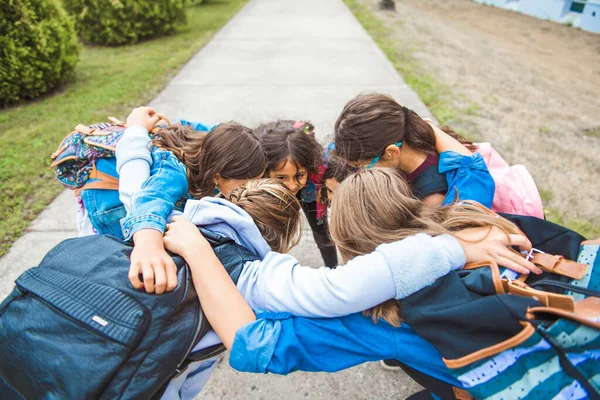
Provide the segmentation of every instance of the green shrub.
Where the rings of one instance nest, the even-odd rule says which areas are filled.
[[[72,76],[79,57],[80,46],[77,41],[73,23],[58,0],[0,0],[0,106],[38,97]]]
[[[135,43],[143,39],[166,34],[174,31],[177,26],[184,24],[186,20],[185,9],[186,0],[63,0],[66,10],[75,16],[77,30],[83,40],[87,42],[112,46]]]

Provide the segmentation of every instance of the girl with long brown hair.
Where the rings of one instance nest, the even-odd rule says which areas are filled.
[[[334,268],[337,264],[337,252],[329,237],[327,219],[325,215],[326,206],[321,200],[319,192],[323,184],[324,157],[323,148],[317,141],[315,136],[314,127],[309,121],[279,120],[270,123],[259,125],[254,131],[264,148],[268,161],[268,166],[264,176],[275,179],[286,185],[299,199],[304,213],[311,228],[316,243],[326,266]]]
[[[118,227],[106,232],[98,228],[96,233],[108,233],[136,243],[131,258],[130,280],[136,288],[144,287],[147,291],[161,293],[176,286],[175,266],[171,258],[164,250],[162,236],[171,213],[183,210],[186,201],[191,198],[201,198],[218,194],[228,197],[233,189],[253,178],[261,177],[267,165],[267,160],[261,145],[250,129],[233,122],[220,124],[210,130],[198,123],[182,121],[154,132],[150,138],[149,133],[160,119],[152,108],[142,107],[133,110],[127,119],[127,128],[116,147],[116,167],[113,159],[112,169],[119,182],[119,193],[112,190],[86,190],[81,194],[93,225],[102,228],[110,218],[110,224]],[[95,219],[105,224],[94,224]],[[140,278],[143,274],[143,284]]]
[[[347,103],[335,123],[335,154],[352,166],[370,168],[376,165],[395,169],[404,175],[411,186],[414,194],[420,199],[431,205],[450,205],[456,198],[476,200],[490,208],[494,197],[495,186],[483,159],[478,153],[470,153],[475,149],[473,145],[446,127],[446,132],[422,118],[414,111],[397,103],[391,96],[380,94],[364,94],[356,97]],[[465,176],[480,182],[476,185],[461,186]],[[455,142],[450,151],[440,151],[441,144]]]

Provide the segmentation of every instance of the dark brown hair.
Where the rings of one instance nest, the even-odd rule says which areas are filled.
[[[323,174],[322,182],[323,182],[319,195],[322,203],[328,204],[329,202],[327,194],[327,188],[325,182],[329,179],[333,179],[341,183],[345,179],[351,174],[353,173],[353,169],[346,163],[341,159],[337,157],[330,153],[327,162],[327,166]]]
[[[417,150],[432,154],[437,154],[435,135],[432,127],[416,113],[398,104],[391,96],[380,94],[366,94],[357,96],[346,104],[335,125],[335,136],[336,154],[340,157],[349,161],[355,161],[369,159],[383,154],[386,147],[400,141]]]
[[[220,124],[210,132],[197,132],[189,126],[182,126],[178,124],[162,129],[153,135],[152,144],[163,149],[171,151],[186,166],[188,179],[189,191],[193,196],[199,198],[213,195],[215,184],[213,180],[218,172],[224,179],[248,179],[260,176],[265,169],[267,164],[266,156],[259,141],[250,129],[234,122]]]
[[[397,103],[391,96],[382,94],[364,94],[356,97],[346,104],[335,125],[335,135],[336,155],[348,161],[354,161],[370,159],[382,155],[387,146],[401,141],[414,149],[430,154],[437,154],[435,134],[432,127],[415,112]],[[476,146],[472,143],[446,126],[442,126],[441,129],[472,151],[476,150]]]
[[[258,126],[254,131],[261,143],[268,159],[267,173],[274,170],[287,160],[289,160],[294,163],[297,169],[301,167],[306,168],[309,173],[317,173],[323,162],[323,147],[315,140],[314,127],[310,122],[286,120],[280,120],[274,122]]]

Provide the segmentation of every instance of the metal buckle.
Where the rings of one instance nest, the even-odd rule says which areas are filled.
[[[526,261],[530,261],[534,256],[534,253],[538,253],[545,254],[545,252],[535,248],[533,248],[529,251],[524,251],[521,253],[525,255],[525,257]]]

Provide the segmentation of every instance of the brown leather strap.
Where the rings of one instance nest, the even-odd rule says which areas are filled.
[[[545,271],[569,277],[573,279],[582,279],[588,269],[588,265],[579,263],[569,260],[568,260],[561,256],[548,254],[548,253],[535,252],[530,261]]]
[[[126,124],[126,123],[114,117],[109,116],[108,119],[112,124],[120,126],[125,126]]]
[[[520,332],[512,337],[504,341],[483,349],[479,350],[457,359],[449,359],[443,358],[443,361],[448,368],[452,369],[461,368],[485,358],[490,357],[519,345],[525,341],[535,333],[535,328],[531,323],[523,321],[518,322],[525,328]]]
[[[572,297],[555,293],[543,291],[531,288],[530,286],[518,280],[510,280],[504,279],[503,283],[506,292],[510,294],[533,298],[548,307],[565,310],[572,313],[574,310],[574,301]]]
[[[77,196],[84,190],[92,189],[107,190],[118,190],[118,183],[99,181],[95,181],[82,186],[81,188],[75,189],[74,193],[76,197]]]
[[[89,128],[89,127],[82,124],[78,124],[74,129],[75,131],[88,135],[94,134],[93,133],[95,129]]]
[[[543,313],[550,314],[572,320],[595,329],[600,329],[600,322],[594,321],[576,313],[570,312],[564,310],[551,307],[533,307],[528,310],[526,317],[530,319],[535,319],[535,314]]]
[[[466,390],[453,386],[453,392],[456,400],[470,400],[474,399]]]
[[[91,182],[79,188],[74,191],[75,196],[79,196],[80,193],[84,190],[92,189],[107,190],[118,190],[119,184],[119,179],[110,175],[97,170],[95,163],[94,163],[88,179],[98,179],[97,181]]]

